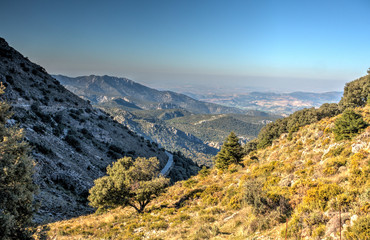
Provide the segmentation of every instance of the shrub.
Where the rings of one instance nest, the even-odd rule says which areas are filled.
[[[199,170],[199,175],[203,178],[207,177],[210,173],[210,169],[205,166],[204,165],[200,171]]]
[[[363,129],[367,127],[369,125],[363,119],[361,115],[357,114],[354,110],[350,109],[348,109],[343,112],[342,116],[338,117],[335,122],[335,126],[333,130],[335,137],[336,140],[350,139],[355,136]]]
[[[264,212],[267,204],[266,195],[266,193],[262,190],[263,188],[263,183],[256,179],[252,179],[254,180],[248,180],[244,185],[244,196],[243,201],[250,205],[254,208],[255,213],[260,213]]]
[[[370,215],[365,215],[367,216],[362,216],[358,218],[358,220],[354,222],[353,226],[348,227],[347,229],[348,230],[344,232],[344,237],[345,235],[346,239],[354,239],[358,240],[363,239],[368,239],[368,238],[370,235]]]
[[[303,199],[303,207],[306,208],[313,210],[314,209],[319,209],[326,212],[329,200],[343,192],[343,189],[339,186],[335,184],[329,184],[319,183],[316,187],[310,188],[307,192],[306,196]]]

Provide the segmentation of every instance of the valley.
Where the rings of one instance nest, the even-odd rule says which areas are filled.
[[[370,1],[214,1],[210,0],[192,1],[145,0],[139,1],[19,1],[3,0],[0,8],[0,240],[370,240],[370,92],[369,39]]]
[[[335,239],[342,234],[347,239],[366,239],[369,235],[369,137],[370,109],[368,103],[370,74],[347,84],[339,103],[326,103],[317,108],[305,108],[284,117],[255,110],[245,110],[199,101],[180,94],[149,89],[130,80],[104,76],[81,77],[77,84],[65,83],[68,90],[41,67],[33,63],[7,44],[4,39],[0,39],[0,75],[5,88],[1,111],[6,111],[7,101],[14,115],[2,123],[2,129],[22,128],[35,166],[32,182],[40,188],[34,199],[40,206],[31,219],[37,226],[28,228],[36,239],[281,239],[285,237],[292,239]],[[115,175],[117,162],[124,170],[121,174]],[[90,81],[87,91],[79,88]],[[116,92],[108,95],[112,85]],[[141,209],[129,201],[137,201]],[[114,177],[108,181],[107,172]],[[9,137],[4,137],[2,142],[7,143]],[[10,151],[1,157],[14,154]],[[153,168],[149,173],[145,166]],[[103,194],[102,201],[90,197],[99,198]],[[125,84],[135,87],[126,89]]]
[[[186,157],[194,160],[198,165],[213,166],[213,158],[217,153],[224,140],[231,131],[235,131],[243,144],[255,138],[262,127],[281,116],[253,110],[243,110],[195,100],[185,95],[167,91],[159,91],[145,86],[128,79],[108,76],[95,76],[95,75],[72,78],[60,75],[54,75],[66,88],[83,98],[89,100],[97,107],[108,113],[116,120],[131,130],[171,151],[179,151]]]
[[[343,93],[341,92],[326,92],[322,93],[304,92],[281,93],[269,92],[247,92],[245,93],[233,93],[229,94],[217,93],[213,93],[203,94],[201,93],[189,95],[196,99],[207,102],[248,110],[257,110],[285,116],[304,108],[319,107],[325,103],[335,103],[339,102]]]

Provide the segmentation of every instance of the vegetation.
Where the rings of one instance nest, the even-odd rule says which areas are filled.
[[[221,142],[228,136],[231,131],[235,132],[239,136],[243,136],[252,139],[256,137],[261,129],[265,124],[261,122],[264,120],[274,120],[278,118],[275,116],[255,116],[239,114],[198,114],[196,115],[190,115],[176,118],[166,121],[169,125],[175,127],[180,130],[190,133],[204,141],[213,142]]]
[[[342,238],[351,239],[365,239],[369,236],[368,229],[370,174],[370,151],[366,148],[352,148],[353,142],[365,146],[369,143],[369,127],[351,140],[335,140],[334,131],[336,118],[323,119],[308,126],[300,127],[298,131],[294,132],[290,141],[287,135],[276,140],[275,144],[251,153],[243,158],[240,165],[232,165],[233,171],[226,171],[221,175],[217,169],[203,169],[200,174],[185,181],[175,183],[163,194],[149,203],[146,212],[138,214],[133,210],[125,208],[112,209],[102,215],[92,215],[49,225],[50,229],[49,235],[64,239],[94,238],[153,239],[249,239],[258,238],[273,239],[285,237],[286,221],[288,219],[288,230],[287,234],[289,239],[322,239],[331,235],[336,239],[339,235],[339,207],[341,208],[342,226]],[[370,117],[370,106],[355,111],[367,121]]]
[[[97,238],[124,239],[271,239],[284,238],[286,234],[289,239],[338,239],[340,234],[346,239],[368,239],[370,235],[369,231],[370,197],[370,159],[369,140],[370,128],[364,122],[370,122],[370,106],[358,107],[352,110],[346,110],[339,116],[341,109],[336,105],[327,104],[318,109],[310,109],[299,112],[268,126],[267,130],[262,135],[266,141],[266,145],[257,149],[260,138],[248,145],[248,154],[241,159],[240,164],[229,164],[226,171],[203,168],[198,175],[187,180],[175,183],[163,194],[149,203],[146,212],[139,214],[132,209],[120,208],[112,209],[101,215],[92,215],[48,225],[50,227],[49,236],[55,236],[61,239]],[[342,123],[349,123],[359,130],[348,138],[336,139],[338,129],[347,129],[348,125]],[[278,136],[278,132],[285,133]],[[345,131],[340,133],[349,134]]]
[[[159,162],[157,158],[138,158],[134,161],[131,157],[125,157],[120,159],[111,166],[107,167],[107,175],[94,181],[95,185],[90,191],[89,199],[91,206],[98,208],[105,208],[121,206],[131,206],[139,213],[143,213],[144,209],[149,202],[163,192],[165,188],[169,183],[169,179],[164,178],[159,172]]]
[[[348,83],[345,86],[343,96],[340,102],[339,103],[341,110],[346,110],[344,109],[351,108],[362,107],[366,105],[368,101],[368,97],[370,93],[370,76],[369,74],[356,80]]]
[[[298,111],[285,118],[281,119],[269,124],[263,128],[259,134],[255,144],[251,144],[247,146],[247,151],[251,151],[264,148],[271,145],[274,140],[284,133],[289,133],[288,137],[291,139],[294,132],[298,131],[299,128],[319,121],[327,117],[333,117],[348,109],[352,109],[358,107],[363,107],[369,102],[368,97],[370,93],[370,76],[369,74],[345,85],[343,96],[339,104],[323,104],[319,109],[311,108]],[[357,131],[348,129],[344,131]],[[362,125],[361,120],[357,124]],[[345,117],[349,117],[347,112]],[[362,126],[353,126],[357,128]],[[337,136],[345,134],[340,133]],[[351,117],[354,117],[353,113]],[[341,140],[341,137],[337,138]],[[343,126],[341,129],[344,130]],[[349,137],[347,136],[343,138]]]
[[[291,135],[295,132],[299,130],[299,128],[319,121],[320,120],[327,117],[331,117],[335,116],[340,113],[338,105],[333,103],[334,104],[324,104],[318,109],[312,108],[308,109],[304,109],[296,112],[285,118],[281,119],[269,124],[262,129],[258,136],[256,146],[258,149],[262,149],[272,144],[272,141],[279,137],[282,133],[289,133],[289,137],[291,140]]]
[[[335,127],[333,130],[335,134],[335,139],[338,140],[346,139],[350,139],[356,135],[363,129],[367,127],[369,125],[363,120],[362,116],[351,109],[346,109],[340,117],[336,119],[335,123]]]
[[[256,137],[261,128],[265,125],[266,121],[271,121],[277,119],[277,116],[259,116],[239,114],[193,114],[181,109],[136,110],[129,112],[116,107],[106,107],[98,106],[115,118],[119,122],[149,139],[157,143],[170,151],[174,152],[181,151],[185,157],[193,159],[199,165],[205,165],[209,167],[214,165],[213,157],[218,153],[218,148],[232,130],[243,139],[240,140],[244,143]]]
[[[232,164],[239,164],[243,156],[243,149],[240,144],[238,138],[233,131],[232,131],[223,144],[219,153],[216,155],[215,160],[215,164],[216,168],[225,170],[226,169]]]
[[[32,177],[34,165],[34,161],[28,155],[30,150],[29,145],[23,141],[24,137],[23,130],[15,126],[10,127],[7,122],[13,114],[10,111],[10,105],[4,101],[0,101],[0,188],[0,233],[3,239],[27,239],[31,236],[27,229],[31,222],[32,216],[35,210],[33,202],[33,195],[37,189],[36,185],[32,182]],[[4,94],[4,87],[0,83],[0,94]]]

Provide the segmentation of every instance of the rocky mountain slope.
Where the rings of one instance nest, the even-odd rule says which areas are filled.
[[[37,163],[34,180],[40,187],[40,192],[35,198],[42,204],[36,217],[36,221],[52,221],[88,213],[92,210],[87,204],[86,198],[94,180],[104,175],[106,166],[122,156],[143,157],[157,157],[163,167],[166,163],[168,158],[163,148],[159,148],[157,144],[146,140],[117,122],[104,112],[93,108],[88,102],[80,98],[66,89],[40,66],[33,63],[9,46],[5,40],[0,37],[0,80],[6,87],[5,100],[12,104],[14,115],[8,124],[18,124],[26,131],[26,138],[33,148],[32,154]],[[173,180],[185,179],[197,172],[199,168],[192,161],[176,154],[174,173],[169,173]]]
[[[149,140],[157,143],[161,146],[172,151],[180,151],[187,157],[192,159],[200,165],[212,166],[214,157],[223,141],[230,131],[235,131],[244,143],[256,137],[260,129],[269,121],[276,119],[276,117],[263,112],[250,110],[238,116],[222,112],[243,112],[239,109],[234,109],[198,101],[181,94],[167,91],[159,91],[139,84],[127,79],[107,76],[88,76],[73,78],[60,75],[54,76],[66,87],[78,95],[93,102],[98,107],[109,113],[116,120],[135,132]],[[219,111],[224,114],[208,114]]]
[[[217,154],[218,150],[217,148],[210,146],[204,141],[190,133],[177,129],[166,122],[173,117],[178,116],[175,112],[181,112],[181,110],[168,109],[164,110],[151,110],[152,115],[146,111],[129,112],[119,108],[101,108],[106,112],[113,116],[115,120],[147,139],[157,143],[161,146],[171,151],[179,151],[187,157],[192,159],[199,165],[213,166],[213,162],[212,158]],[[164,114],[156,114],[161,111]]]
[[[244,113],[244,111],[237,108],[227,107],[221,105],[199,101],[182,94],[169,91],[159,91],[145,86],[128,79],[109,76],[95,76],[95,75],[72,78],[60,75],[53,75],[58,81],[68,89],[79,96],[90,101],[95,104],[110,101],[119,98],[121,102],[125,102],[139,108],[148,110],[151,109],[168,109],[181,108],[193,113],[211,114],[232,113]]]
[[[370,125],[359,124],[359,117],[370,124],[370,105],[366,103],[369,90],[370,75],[352,83],[347,85],[340,106],[351,106],[356,108],[342,113],[334,117],[327,117],[299,128],[294,132],[282,134],[273,140],[272,144],[251,152],[245,156],[241,165],[232,165],[225,171],[214,169],[202,169],[197,176],[184,181],[178,182],[149,206],[147,212],[140,215],[127,208],[118,208],[98,216],[92,215],[48,225],[50,229],[46,234],[63,239],[93,238],[156,239],[340,239],[366,239],[370,237]],[[354,95],[353,89],[358,89]],[[337,138],[343,135],[347,138]],[[342,130],[338,132],[338,125]]]
[[[276,116],[268,115],[257,116],[242,114],[192,114],[185,110],[177,109],[142,110],[132,109],[128,111],[121,107],[104,107],[104,105],[97,106],[110,114],[116,120],[147,139],[151,140],[172,151],[181,151],[187,157],[192,159],[200,165],[213,166],[213,158],[217,153],[225,138],[233,131],[238,135],[242,144],[244,144],[257,136],[261,128],[271,121],[276,119]]]

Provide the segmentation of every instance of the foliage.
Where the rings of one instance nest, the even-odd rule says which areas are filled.
[[[340,206],[342,212],[343,234],[349,234],[346,239],[367,239],[368,219],[364,219],[369,213],[370,206],[369,202],[370,150],[366,147],[369,143],[368,132],[361,134],[356,140],[336,143],[333,132],[335,118],[327,118],[306,126],[299,126],[297,131],[292,125],[292,141],[287,137],[282,137],[274,141],[274,145],[256,151],[252,150],[243,160],[243,167],[231,163],[225,172],[216,169],[206,170],[186,181],[176,183],[162,196],[152,201],[148,207],[150,213],[136,214],[133,209],[115,209],[99,217],[92,215],[80,222],[82,218],[70,221],[66,224],[60,223],[53,224],[50,235],[54,236],[65,225],[77,232],[66,237],[80,236],[77,231],[82,229],[92,235],[84,235],[85,238],[105,238],[108,232],[112,238],[135,239],[145,238],[154,239],[198,239],[202,237],[209,239],[269,239],[284,238],[286,222],[288,222],[288,239],[330,239],[333,235],[338,238],[339,224],[338,210]],[[370,106],[356,110],[366,119],[370,119]],[[214,232],[205,233],[205,226],[217,226]],[[353,225],[349,224],[348,219],[352,219]],[[154,227],[162,231],[152,231]],[[95,227],[87,229],[88,224]],[[355,220],[357,214],[359,220]],[[360,147],[355,147],[354,143]]]
[[[351,226],[346,229],[348,230],[344,232],[344,237],[345,235],[346,239],[353,239],[357,240],[364,239],[368,239],[370,235],[370,215],[365,215],[367,216],[363,216],[359,217],[355,222],[354,220],[353,226]]]
[[[327,117],[331,117],[335,116],[340,113],[339,109],[337,104],[328,104],[324,104],[318,109],[313,108],[300,110],[283,119],[279,119],[276,121],[265,126],[261,131],[258,136],[256,145],[257,149],[262,149],[272,144],[273,140],[278,138],[281,134],[285,133],[289,133],[289,138],[295,132],[299,130],[299,128],[319,121],[320,120]]]
[[[346,139],[350,139],[356,135],[363,129],[367,127],[368,125],[363,119],[361,115],[356,113],[355,111],[351,109],[346,109],[341,116],[336,119],[335,123],[335,127],[333,131],[335,135],[335,139],[339,141],[339,140]]]
[[[216,156],[215,162],[215,166],[219,169],[226,169],[232,164],[239,164],[243,156],[243,149],[240,144],[238,139],[234,132],[231,132],[229,136],[227,138],[222,146],[220,151]]]
[[[367,103],[368,97],[370,93],[370,75],[366,75],[366,76],[360,78],[345,85],[343,96],[339,104],[341,110],[346,110],[344,109],[351,108],[362,107],[366,105]]]
[[[114,207],[119,206],[131,206],[139,213],[143,212],[146,205],[154,198],[164,191],[165,187],[169,185],[169,179],[164,178],[159,172],[159,162],[157,158],[150,158],[148,159],[139,157],[135,161],[130,157],[125,157],[120,159],[111,166],[107,167],[107,175],[94,181],[95,185],[90,191],[89,201],[91,206],[98,208]]]
[[[11,127],[7,126],[7,121],[13,114],[9,111],[10,105],[4,101],[0,101],[0,232],[4,239],[26,239],[30,237],[26,227],[30,226],[32,215],[36,209],[33,203],[33,194],[36,192],[37,188],[32,179],[33,170],[35,163],[28,155],[30,150],[29,145],[24,140],[24,131],[16,126]],[[4,88],[2,84],[0,86],[0,94],[4,94]]]

